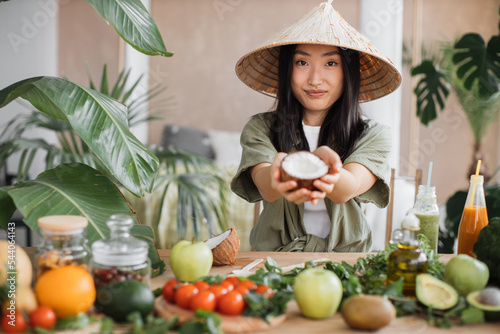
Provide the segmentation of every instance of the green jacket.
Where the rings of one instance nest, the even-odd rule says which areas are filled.
[[[368,119],[368,128],[363,136],[358,142],[352,154],[344,161],[344,165],[350,163],[359,163],[368,168],[378,179],[368,191],[357,197],[339,205],[326,198],[325,203],[331,222],[331,233],[324,239],[306,233],[303,222],[304,205],[297,205],[282,198],[270,203],[263,200],[261,196],[251,177],[249,168],[263,162],[272,163],[277,152],[269,138],[269,129],[272,116],[271,111],[253,117],[245,126],[241,134],[242,157],[238,170],[231,183],[231,190],[244,199],[251,203],[263,201],[263,209],[258,222],[251,231],[250,240],[252,247],[258,251],[354,252],[365,252],[370,250],[372,239],[372,234],[361,208],[361,203],[373,203],[379,207],[388,206],[390,190],[388,184],[389,173],[390,133],[389,128]]]

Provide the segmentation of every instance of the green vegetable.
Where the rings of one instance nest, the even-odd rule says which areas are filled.
[[[136,280],[127,280],[110,283],[97,291],[95,305],[96,310],[109,316],[118,322],[123,322],[127,320],[127,315],[135,311],[139,311],[144,318],[152,311],[154,304],[154,295],[148,286],[141,282]]]
[[[489,283],[500,283],[500,252],[498,249],[498,245],[500,242],[500,217],[494,217],[489,223],[489,224],[480,231],[477,241],[474,246],[474,252],[479,260],[485,263],[488,267],[490,275]]]

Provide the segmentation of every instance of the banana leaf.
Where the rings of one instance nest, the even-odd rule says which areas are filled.
[[[109,173],[128,190],[136,196],[142,196],[147,192],[152,191],[159,165],[158,158],[147,149],[129,130],[126,107],[120,103],[97,91],[83,87],[65,79],[53,77],[34,77],[13,84],[0,91],[0,108],[6,105],[18,97],[24,98],[39,110],[44,113],[59,120],[68,121],[81,138],[89,147],[107,169]]]
[[[0,208],[12,213],[16,206],[23,216],[23,220],[33,231],[39,231],[37,223],[38,218],[51,215],[77,215],[85,217],[89,222],[86,232],[86,236],[90,244],[97,240],[109,237],[109,230],[106,224],[107,219],[114,214],[120,214],[133,215],[132,209],[128,205],[118,187],[100,172],[88,166],[81,164],[63,164],[39,174],[35,180],[23,181],[11,186],[0,188]],[[150,249],[149,253],[153,268],[158,270],[162,264],[154,245],[154,234],[150,227],[137,224],[132,228],[132,234],[147,241]],[[0,225],[5,229],[11,216],[3,212],[0,216]],[[14,201],[15,207],[11,206]]]
[[[147,55],[159,55],[169,57],[174,54],[167,51],[158,28],[151,16],[140,0],[87,0],[95,9],[99,14],[103,18],[114,27],[117,32],[122,38],[125,41],[138,51]]]

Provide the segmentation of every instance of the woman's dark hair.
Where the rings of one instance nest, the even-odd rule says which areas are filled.
[[[360,71],[359,52],[352,50],[339,48],[342,61],[342,66],[344,74],[344,91],[341,96],[332,106],[326,115],[320,130],[318,146],[327,145],[333,148],[339,155],[343,161],[352,153],[357,142],[366,129],[366,125],[361,116],[361,110],[359,106]],[[293,57],[297,45],[286,45],[280,47],[278,76],[279,74],[279,83],[273,121],[270,132],[270,137],[273,144],[279,152],[289,152],[293,150],[310,150],[302,127],[303,107],[295,97],[291,87],[291,78],[293,66]]]

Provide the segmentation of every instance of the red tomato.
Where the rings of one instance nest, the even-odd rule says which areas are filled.
[[[224,286],[228,291],[228,292],[233,290],[235,286],[233,284],[231,281],[224,279],[225,280],[221,281],[220,285]]]
[[[20,311],[15,311],[14,315],[9,313],[11,312],[6,313],[2,316],[1,327],[4,333],[22,333],[26,331],[27,327],[27,323],[22,314]]]
[[[239,285],[240,286],[246,287],[247,289],[252,290],[256,288],[257,287],[256,283],[251,280],[247,279],[243,280],[242,280]]]
[[[224,281],[228,281],[235,287],[239,285],[241,281],[240,280],[238,277],[234,276],[227,276],[224,280]]]
[[[162,294],[164,299],[171,303],[175,303],[175,297],[176,287],[179,283],[177,279],[172,279],[168,281],[167,281],[162,290]]]
[[[194,284],[198,289],[199,291],[208,290],[210,286],[208,283],[202,280],[198,281],[197,280]]]
[[[197,288],[192,284],[183,284],[178,287],[175,294],[175,301],[178,306],[187,309],[191,308],[190,307],[191,299],[199,292]]]
[[[214,293],[217,300],[228,292],[227,288],[221,285],[220,285],[215,284],[210,286],[209,291],[213,292]]]
[[[266,295],[268,298],[272,296],[274,293],[272,289],[266,285],[261,284],[256,287],[255,292],[260,293],[258,294]]]
[[[250,290],[249,288],[243,285],[239,285],[233,290],[238,292],[243,296],[245,296]]]
[[[242,295],[237,291],[233,290],[222,296],[217,302],[217,308],[220,313],[227,315],[240,315],[243,311],[245,307],[245,302]]]
[[[206,311],[213,311],[215,310],[217,301],[214,293],[208,290],[202,290],[196,295],[191,299],[190,307],[192,311],[195,311],[199,309]]]
[[[38,327],[49,330],[55,325],[56,321],[56,315],[53,309],[49,307],[45,306],[39,306],[29,314],[29,322],[32,327]]]

